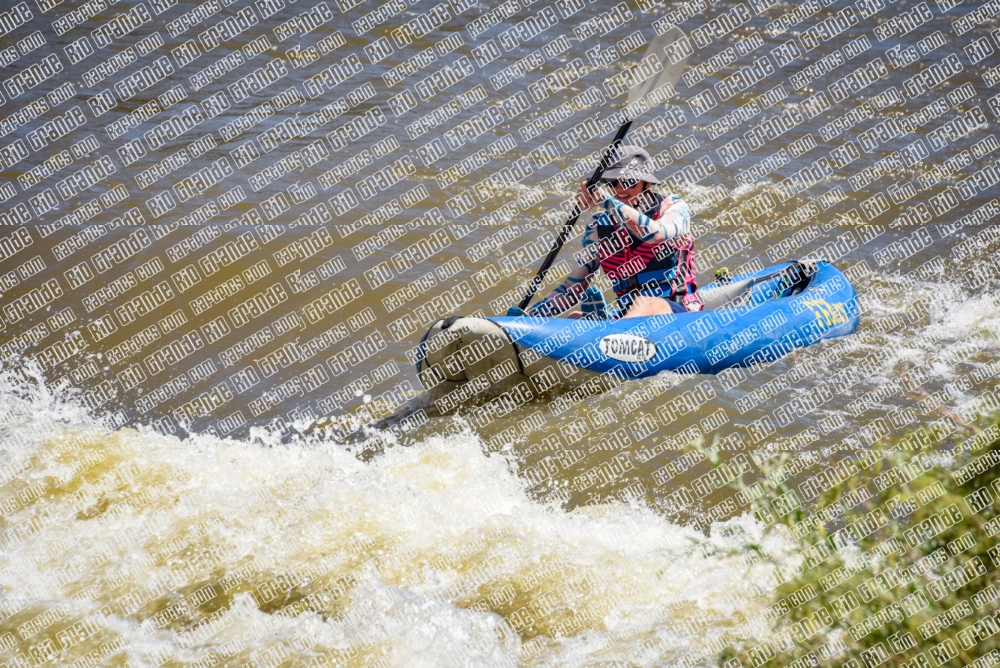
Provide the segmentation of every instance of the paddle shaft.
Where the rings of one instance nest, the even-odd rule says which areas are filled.
[[[543,282],[548,271],[551,267],[582,212],[576,203],[573,215],[567,220],[535,277],[529,285],[526,294],[517,307],[522,310],[528,306],[537,290]],[[633,121],[628,119],[619,128],[611,144],[605,153],[599,165],[587,183],[588,190],[597,183],[608,165],[614,162],[613,157],[617,149],[623,141]]]

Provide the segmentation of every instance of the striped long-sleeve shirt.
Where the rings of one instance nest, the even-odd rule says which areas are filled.
[[[658,216],[653,219],[611,197],[605,211],[594,214],[587,226],[583,238],[583,251],[577,255],[577,264],[564,282],[543,299],[528,309],[531,315],[555,316],[571,308],[579,301],[579,295],[589,286],[591,277],[600,267],[599,239],[598,226],[611,224],[620,225],[623,219],[638,218],[628,224],[629,229],[646,243],[654,246],[671,239],[680,239],[690,234],[691,211],[687,204],[678,195],[667,195],[661,203]]]

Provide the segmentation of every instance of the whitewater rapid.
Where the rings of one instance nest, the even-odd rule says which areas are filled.
[[[641,665],[712,664],[719,648],[767,633],[757,614],[770,597],[749,601],[731,595],[765,579],[769,566],[739,558],[744,547],[761,541],[762,526],[747,516],[714,527],[710,537],[672,524],[645,506],[615,502],[569,510],[531,499],[512,459],[485,452],[481,439],[469,432],[391,448],[365,463],[340,443],[313,438],[287,443],[261,432],[243,442],[198,433],[183,440],[147,429],[108,429],[78,406],[71,387],[52,390],[20,369],[2,372],[2,520],[0,645],[7,657],[52,658],[60,665],[235,665],[254,658],[273,666],[295,656],[294,664],[431,666],[578,665],[621,658]]]

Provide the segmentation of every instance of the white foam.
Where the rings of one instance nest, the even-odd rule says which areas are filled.
[[[567,511],[532,500],[507,459],[486,455],[477,436],[432,437],[413,447],[393,447],[367,464],[336,444],[313,439],[287,445],[234,441],[201,434],[182,441],[150,431],[108,430],[91,421],[65,397],[4,371],[1,381],[7,433],[26,434],[19,453],[32,456],[32,467],[0,491],[5,500],[36,481],[47,485],[47,493],[6,516],[8,528],[42,516],[59,518],[0,553],[5,594],[80,601],[67,624],[106,606],[112,613],[107,630],[67,651],[68,662],[117,636],[133,658],[166,653],[188,662],[235,650],[238,664],[267,652],[383,659],[386,665],[515,665],[519,662],[576,665],[623,655],[642,665],[661,665],[692,653],[711,664],[705,648],[722,634],[739,639],[758,633],[748,622],[765,600],[749,603],[731,596],[765,566],[745,567],[736,557],[740,544],[760,540],[759,527],[743,518],[740,532],[705,536],[674,525],[647,508],[616,503]],[[214,634],[195,630],[220,608],[233,610]],[[215,595],[205,606],[194,593],[208,586]],[[0,621],[0,636],[24,617]],[[314,606],[293,602],[316,593]],[[170,622],[164,610],[179,611],[180,617]]]

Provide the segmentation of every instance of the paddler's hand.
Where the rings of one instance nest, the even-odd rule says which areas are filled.
[[[599,203],[604,204],[606,203],[608,199],[615,199],[615,194],[613,189],[603,184],[597,184],[592,191],[594,197]]]
[[[576,195],[577,204],[581,211],[582,212],[587,210],[599,203],[601,200],[601,196],[598,192],[593,198],[587,188],[587,182],[581,182],[581,184]],[[595,186],[594,191],[598,190],[601,186]]]

